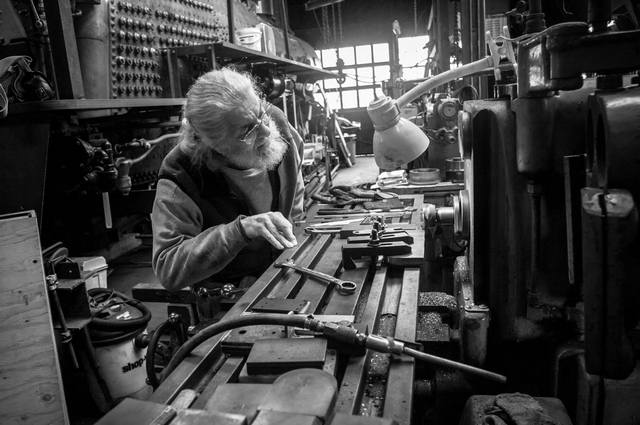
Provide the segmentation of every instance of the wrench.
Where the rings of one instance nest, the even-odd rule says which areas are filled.
[[[331,287],[335,287],[336,291],[341,295],[348,295],[353,294],[357,288],[356,282],[342,280],[324,273],[320,272],[304,267],[295,264],[292,260],[287,260],[289,261],[274,264],[274,267],[279,268],[290,268],[304,275],[307,275],[328,284]]]

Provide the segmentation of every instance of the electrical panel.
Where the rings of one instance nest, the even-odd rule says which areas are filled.
[[[97,4],[79,4],[80,13],[76,22],[78,48],[87,98],[128,98],[165,97],[161,83],[162,49],[211,43],[228,40],[226,13],[220,1],[212,0],[150,0],[128,1],[116,0]]]

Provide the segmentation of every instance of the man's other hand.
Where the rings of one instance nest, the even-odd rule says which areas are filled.
[[[240,220],[240,223],[249,239],[254,239],[260,237],[264,238],[277,249],[281,250],[286,248],[290,248],[297,245],[297,241],[293,233],[292,224],[279,212],[268,212],[247,217]]]

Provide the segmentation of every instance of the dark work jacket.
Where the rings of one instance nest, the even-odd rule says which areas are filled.
[[[232,192],[224,174],[219,170],[211,170],[204,164],[196,165],[178,144],[165,158],[159,172],[159,179],[167,179],[173,182],[194,201],[202,213],[203,221],[203,231],[216,225],[231,223],[240,216],[250,215],[247,203]],[[283,137],[289,146],[283,159],[276,169],[268,172],[273,194],[272,211],[280,211],[284,217],[291,219],[296,185],[300,170],[300,159],[299,152],[302,146],[301,140],[297,134],[289,131],[288,124],[279,110],[271,114]],[[220,283],[237,282],[245,276],[259,277],[278,256],[279,252],[263,239],[251,240],[224,269],[199,284],[210,282]]]

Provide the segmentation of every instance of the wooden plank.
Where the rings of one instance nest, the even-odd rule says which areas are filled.
[[[85,97],[79,57],[70,2],[64,1],[45,1],[44,4],[49,36],[51,40],[51,45],[52,55],[55,67],[56,86],[58,97],[62,99],[80,99]]]
[[[33,101],[15,104],[12,104],[9,114],[10,117],[22,114],[38,112],[53,112],[99,110],[126,109],[132,108],[151,109],[155,109],[172,107],[177,110],[183,106],[186,101],[186,98],[131,98],[129,99],[70,99],[39,101]]]
[[[63,389],[44,276],[37,222],[35,212],[0,217],[0,423],[69,424]]]
[[[407,355],[393,356],[389,370],[383,414],[385,418],[393,419],[400,425],[411,423],[411,417],[413,398],[413,386],[415,370],[415,360]],[[415,343],[417,307],[417,296],[419,289],[420,270],[416,268],[406,268],[404,271],[402,291],[398,308],[395,332],[395,338],[401,340]]]
[[[364,367],[372,354],[370,350],[367,350],[367,355],[358,357],[350,357],[340,386],[335,408],[335,412],[340,412],[350,414],[354,414],[358,408],[359,402],[363,389]],[[372,330],[377,320],[381,306],[381,302],[385,292],[386,268],[383,267],[375,271],[367,299],[367,303],[360,317],[356,319],[355,327],[362,331],[366,329]]]

